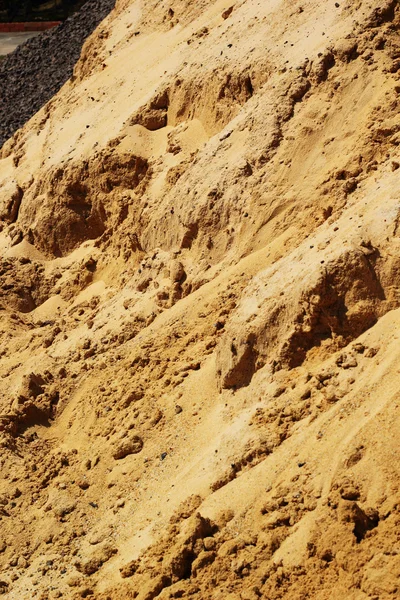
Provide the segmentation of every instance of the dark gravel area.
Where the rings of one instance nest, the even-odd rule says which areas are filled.
[[[79,58],[84,42],[97,26],[110,12],[114,8],[116,0],[88,0],[79,11],[74,14],[59,26],[30,39],[0,61],[0,147],[44,105],[55,95],[62,86],[72,75],[74,66]]]

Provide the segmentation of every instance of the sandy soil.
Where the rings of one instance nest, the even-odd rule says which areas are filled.
[[[94,597],[98,600],[197,598],[201,600],[394,600],[400,589],[399,491],[400,179],[400,78],[399,9],[397,1],[328,2],[185,1],[122,0],[87,42],[70,82],[3,147],[0,163],[1,269],[0,387],[1,397],[0,591],[12,600]]]

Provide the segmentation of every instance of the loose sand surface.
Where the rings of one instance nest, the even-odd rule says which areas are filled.
[[[86,43],[72,77],[54,98],[4,145],[0,157],[0,320],[0,590],[11,600],[92,598],[106,600],[194,598],[200,600],[395,600],[400,592],[400,370],[400,10],[397,1],[302,2],[241,0],[188,1],[122,0]]]

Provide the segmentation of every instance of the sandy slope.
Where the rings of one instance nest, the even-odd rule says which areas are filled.
[[[1,265],[1,434],[0,589],[8,599],[93,597],[100,600],[194,598],[203,600],[312,599],[387,600],[399,594],[399,404],[400,236],[399,8],[396,2],[255,2],[161,2],[124,0],[86,43],[73,77],[55,98],[3,147],[0,163]]]

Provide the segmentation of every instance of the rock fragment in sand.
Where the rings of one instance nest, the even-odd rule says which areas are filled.
[[[132,561],[120,568],[120,573],[122,578],[128,578],[133,576],[136,572],[140,564],[138,560],[132,560]]]
[[[120,441],[115,448],[113,454],[113,459],[119,460],[124,458],[129,455],[134,454],[141,452],[143,445],[143,440],[139,436],[135,435],[127,439]]]
[[[83,490],[87,490],[90,486],[90,484],[86,477],[79,477],[75,482],[78,487]]]
[[[104,563],[108,561],[113,555],[117,553],[117,549],[112,545],[107,543],[100,547],[98,547],[90,554],[92,555],[77,560],[74,565],[78,571],[85,575],[91,575],[98,571]]]
[[[175,260],[171,262],[170,269],[170,277],[173,283],[181,283],[183,280],[185,276],[185,272],[183,264],[179,261]]]

